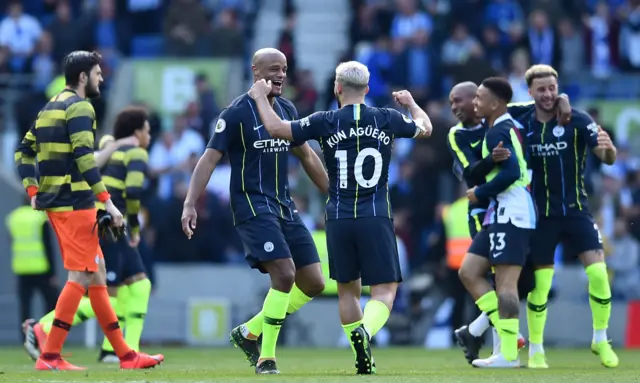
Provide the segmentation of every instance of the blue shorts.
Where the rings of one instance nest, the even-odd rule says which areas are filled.
[[[531,237],[534,231],[533,229],[525,229],[517,227],[511,223],[496,223],[485,227],[474,238],[468,252],[474,254],[487,258],[492,266],[497,265],[516,265],[523,266],[526,264],[529,252]]]
[[[129,246],[129,237],[122,237],[115,243],[103,240],[100,240],[100,245],[103,252],[107,274],[107,286],[119,286],[127,279],[137,274],[146,272],[141,256],[136,248]]]
[[[597,225],[590,214],[575,216],[545,217],[539,217],[536,230],[533,235],[531,246],[531,254],[532,262],[536,265],[553,265],[554,261],[556,248],[559,243],[563,243],[565,252],[574,256],[577,256],[587,251],[603,249],[602,239]]]
[[[369,286],[402,281],[396,238],[392,221],[388,218],[382,217],[365,217],[361,218],[328,220],[326,224],[326,233],[329,264],[330,278],[340,283],[346,283],[360,279],[363,286]]]
[[[292,258],[297,270],[308,265],[320,262],[314,241],[309,231],[296,214],[293,221],[288,221],[270,214],[263,214],[253,217],[235,227],[243,244],[245,252],[245,257],[250,266],[259,270],[263,273],[267,273],[261,264],[273,260],[287,258]]]

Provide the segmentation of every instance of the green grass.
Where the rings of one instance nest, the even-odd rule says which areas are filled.
[[[640,352],[620,351],[620,366],[616,369],[606,369],[600,365],[599,359],[586,349],[574,350],[548,350],[549,370],[484,370],[471,368],[466,362],[460,350],[432,351],[410,348],[374,349],[378,372],[375,376],[355,376],[350,350],[306,349],[279,349],[278,366],[282,373],[278,376],[256,376],[238,349],[181,349],[173,348],[151,349],[146,351],[164,353],[167,361],[160,367],[152,370],[123,372],[114,365],[101,365],[96,362],[97,351],[82,349],[65,349],[69,361],[90,368],[85,372],[42,372],[33,370],[34,365],[21,348],[1,348],[0,353],[0,382],[24,383],[29,382],[110,382],[150,383],[179,382],[184,383],[269,381],[278,382],[403,382],[434,382],[438,383],[459,382],[510,382],[534,382],[538,383],[573,382],[623,383],[640,381]]]

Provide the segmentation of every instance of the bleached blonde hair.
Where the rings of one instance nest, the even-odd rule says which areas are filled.
[[[362,63],[355,61],[351,61],[347,62],[344,62],[338,65],[335,72],[336,76],[336,81],[344,87],[358,91],[362,91],[368,86],[370,75],[368,68]]]
[[[550,77],[554,77],[558,80],[558,74],[556,70],[552,67],[548,65],[542,64],[537,64],[530,67],[525,73],[525,81],[530,88],[533,80],[543,78]]]

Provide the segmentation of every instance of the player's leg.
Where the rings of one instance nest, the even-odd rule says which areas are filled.
[[[612,368],[618,366],[619,361],[608,340],[607,330],[611,313],[611,291],[607,269],[604,259],[604,253],[601,236],[597,225],[589,215],[580,217],[573,217],[566,221],[571,221],[571,230],[567,239],[569,249],[577,255],[584,266],[588,279],[589,298],[593,321],[592,352],[600,357],[603,366]]]
[[[454,333],[458,342],[464,350],[465,356],[469,363],[478,358],[480,349],[483,343],[482,335],[490,325],[490,322],[495,324],[499,318],[498,313],[498,299],[494,289],[488,281],[486,276],[490,268],[490,264],[488,259],[489,243],[489,235],[487,229],[483,229],[475,236],[458,273],[461,281],[476,303],[482,314],[468,326],[464,326],[458,329]]]
[[[140,341],[143,329],[152,287],[151,283],[148,277],[141,257],[137,249],[130,246],[127,239],[123,239],[122,248],[123,272],[124,286],[119,289],[118,294],[118,302],[123,301],[124,311],[123,315],[126,324],[125,335],[125,339],[128,345],[137,352],[140,348]]]
[[[563,222],[553,219],[543,218],[538,221],[537,226],[533,233],[530,248],[530,261],[533,265],[534,271],[534,289],[527,294],[527,321],[529,336],[529,351],[528,368],[548,368],[543,345],[544,341],[544,330],[546,325],[548,297],[551,289],[554,272],[554,262],[555,250],[561,238]]]
[[[290,293],[295,281],[295,268],[290,251],[283,234],[279,220],[275,216],[267,215],[259,215],[235,227],[245,247],[246,258],[252,268],[258,268],[261,272],[269,274],[271,281],[271,287],[264,301],[262,309],[263,322],[262,329],[262,342],[259,359],[255,362],[257,374],[279,374],[275,360],[276,345],[281,326],[284,322],[289,304]],[[246,342],[237,339],[233,331],[231,335],[231,341],[245,353],[251,364],[254,364],[254,351],[244,347]]]
[[[100,246],[103,252],[106,271],[106,280],[107,290],[111,304],[116,314],[121,331],[124,332],[125,320],[125,304],[124,299],[119,299],[120,286],[122,285],[123,255],[120,250],[119,242],[114,243],[104,240],[100,240]],[[110,344],[109,340],[105,335],[98,359],[102,363],[119,363],[119,359],[115,353],[113,346]]]
[[[360,266],[357,243],[361,240],[357,235],[356,220],[352,219],[344,220],[331,220],[326,222],[327,244],[330,278],[337,282],[338,291],[340,319],[342,327],[350,343],[354,357],[357,374],[370,374],[375,372],[375,365],[371,354],[370,339],[363,326],[363,314],[360,303],[362,287],[360,277]]]
[[[27,320],[23,325],[23,330],[25,333],[25,341],[24,346],[29,355],[36,361],[43,351],[49,333],[52,327],[55,317],[55,308],[45,315],[37,322],[33,320]],[[75,315],[71,324],[73,326],[83,323],[95,316],[88,297],[83,295]]]
[[[300,219],[296,217],[295,221],[288,221],[280,220],[285,238],[290,250],[296,269],[295,283],[291,290],[287,316],[296,312],[324,290],[324,278],[313,238]],[[231,337],[247,354],[253,366],[256,362],[259,355],[257,340],[262,333],[263,319],[263,312],[261,311],[247,322],[235,328],[231,333]]]
[[[84,210],[74,211],[74,217],[65,223],[73,222],[74,228],[74,245],[77,256],[69,269],[84,270],[83,274],[91,276],[88,284],[89,298],[97,319],[102,329],[120,360],[120,369],[140,369],[153,367],[161,363],[165,358],[161,355],[151,356],[133,351],[126,343],[118,323],[117,317],[111,304],[106,284],[106,268],[102,252],[100,248],[97,233],[93,230],[97,211],[93,210]],[[52,339],[54,328],[47,344]],[[65,257],[65,263],[69,260]]]
[[[529,243],[533,230],[521,229],[509,224],[494,224],[489,227],[490,253],[490,259],[495,271],[496,290],[499,302],[498,309],[500,318],[494,325],[499,333],[501,344],[501,353],[486,359],[474,360],[473,365],[477,367],[502,368],[510,368],[519,367],[518,347],[519,317],[518,281],[522,267],[526,262],[529,251]]]
[[[86,251],[82,251],[75,237],[76,227],[74,212],[48,213],[50,223],[58,239],[65,269],[68,270],[68,279],[59,296],[55,309],[51,330],[35,366],[36,370],[77,370],[84,369],[67,363],[61,356],[62,349],[71,326],[72,322],[81,300],[92,277],[91,272],[85,271],[86,263]]]

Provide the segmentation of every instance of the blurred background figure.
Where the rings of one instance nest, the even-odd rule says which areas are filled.
[[[52,242],[53,237],[46,213],[32,209],[30,198],[26,198],[23,205],[16,208],[5,217],[5,226],[10,235],[11,241],[11,268],[17,279],[17,295],[20,307],[19,314],[20,324],[33,316],[32,305],[35,294],[39,293],[42,299],[44,312],[49,312],[55,308],[58,295],[58,289],[54,253]],[[22,339],[22,328],[20,332]]]

